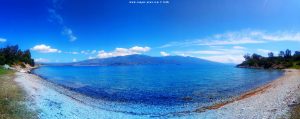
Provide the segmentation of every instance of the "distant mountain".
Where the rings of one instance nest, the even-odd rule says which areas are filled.
[[[54,65],[62,65],[81,66],[106,66],[125,65],[137,65],[156,64],[199,64],[218,64],[215,62],[213,62],[206,60],[198,58],[191,57],[175,56],[155,57],[148,56],[144,55],[129,55],[127,56],[122,56],[107,58],[97,59],[93,59],[81,61],[79,62],[69,63],[51,64]]]
[[[73,65],[94,65],[101,66],[120,65],[134,65],[153,64],[201,64],[214,63],[209,61],[197,58],[190,57],[174,56],[158,57],[154,57],[143,55],[129,55],[127,56],[121,56],[108,58],[100,59],[95,59],[87,60],[79,62],[73,63]]]

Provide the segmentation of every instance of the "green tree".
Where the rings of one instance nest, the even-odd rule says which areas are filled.
[[[273,52],[269,52],[268,55],[269,58],[273,58],[274,57],[274,53]]]
[[[247,54],[243,56],[246,61],[250,60],[251,58],[250,54]]]
[[[270,52],[269,54],[268,52],[268,57],[264,57],[255,53],[250,57],[250,55],[248,54],[244,55],[245,61],[238,65],[237,66],[241,67],[258,68],[275,68],[279,69],[286,68],[291,68],[291,67],[295,68],[300,66],[300,56],[300,52],[294,52],[296,53],[292,56],[291,50],[287,49],[286,51],[280,51],[278,56],[274,56],[274,53]],[[299,66],[297,66],[298,64]]]
[[[252,59],[256,60],[260,60],[262,57],[262,56],[255,53],[253,54],[252,55]]]
[[[3,54],[2,55],[0,51],[0,65],[4,65],[6,61],[6,60]]]
[[[292,56],[291,51],[292,50],[286,49],[284,57],[286,58],[290,58]]]
[[[284,51],[280,51],[278,55],[280,57],[284,57],[285,55]]]
[[[34,66],[34,61],[31,57],[31,54],[29,50],[27,50],[23,51],[19,49],[18,45],[11,45],[13,46],[8,46],[4,48],[0,48],[0,65],[6,64],[11,65],[17,64],[19,65],[24,63],[29,64],[32,66]]]

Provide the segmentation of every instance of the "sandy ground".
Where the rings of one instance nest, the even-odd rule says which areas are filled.
[[[237,98],[233,101],[228,103],[211,106],[211,110],[207,110],[201,113],[191,113],[183,116],[171,118],[188,118],[221,119],[265,119],[288,118],[289,106],[297,103],[297,98],[299,98],[300,92],[300,70],[286,70],[285,75],[269,84],[266,85],[256,90],[247,93]],[[79,101],[67,95],[63,92],[59,92],[52,87],[48,85],[46,81],[32,74],[22,73],[16,73],[15,81],[27,92],[29,101],[29,106],[34,109],[38,109],[40,113],[39,117],[43,119],[79,119],[112,118],[150,118],[147,115],[141,116],[127,114],[123,113],[104,110],[90,106]],[[166,118],[164,117],[158,117],[161,118]]]

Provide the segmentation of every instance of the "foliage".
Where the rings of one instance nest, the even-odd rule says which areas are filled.
[[[29,65],[34,66],[34,61],[31,57],[31,54],[29,50],[27,50],[23,51],[19,49],[18,45],[11,45],[13,46],[8,46],[4,48],[0,48],[0,65],[8,64],[9,65],[21,64],[25,63],[26,64],[31,64]]]
[[[293,56],[292,53],[292,51],[288,49],[285,51],[280,51],[278,55],[279,56],[274,56],[274,53],[270,52],[269,54],[268,52],[268,57],[264,57],[255,53],[251,55],[249,54],[244,55],[245,61],[238,65],[237,65],[238,67],[257,68],[264,68],[266,69],[271,68],[275,69],[292,68],[300,68],[300,55],[299,51],[296,51]]]

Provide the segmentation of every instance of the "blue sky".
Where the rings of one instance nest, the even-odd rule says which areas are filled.
[[[294,51],[300,49],[300,0],[238,0],[168,0],[167,3],[153,4],[134,4],[129,0],[17,0],[0,0],[0,46],[12,45],[17,44],[23,49],[31,49],[33,57],[38,61],[45,62],[68,62],[77,61],[94,58],[101,58],[134,54],[144,54],[153,56],[180,55],[197,57],[219,62],[228,63],[240,63],[243,59],[243,54],[255,52],[264,55],[271,51],[276,52],[289,48]]]

